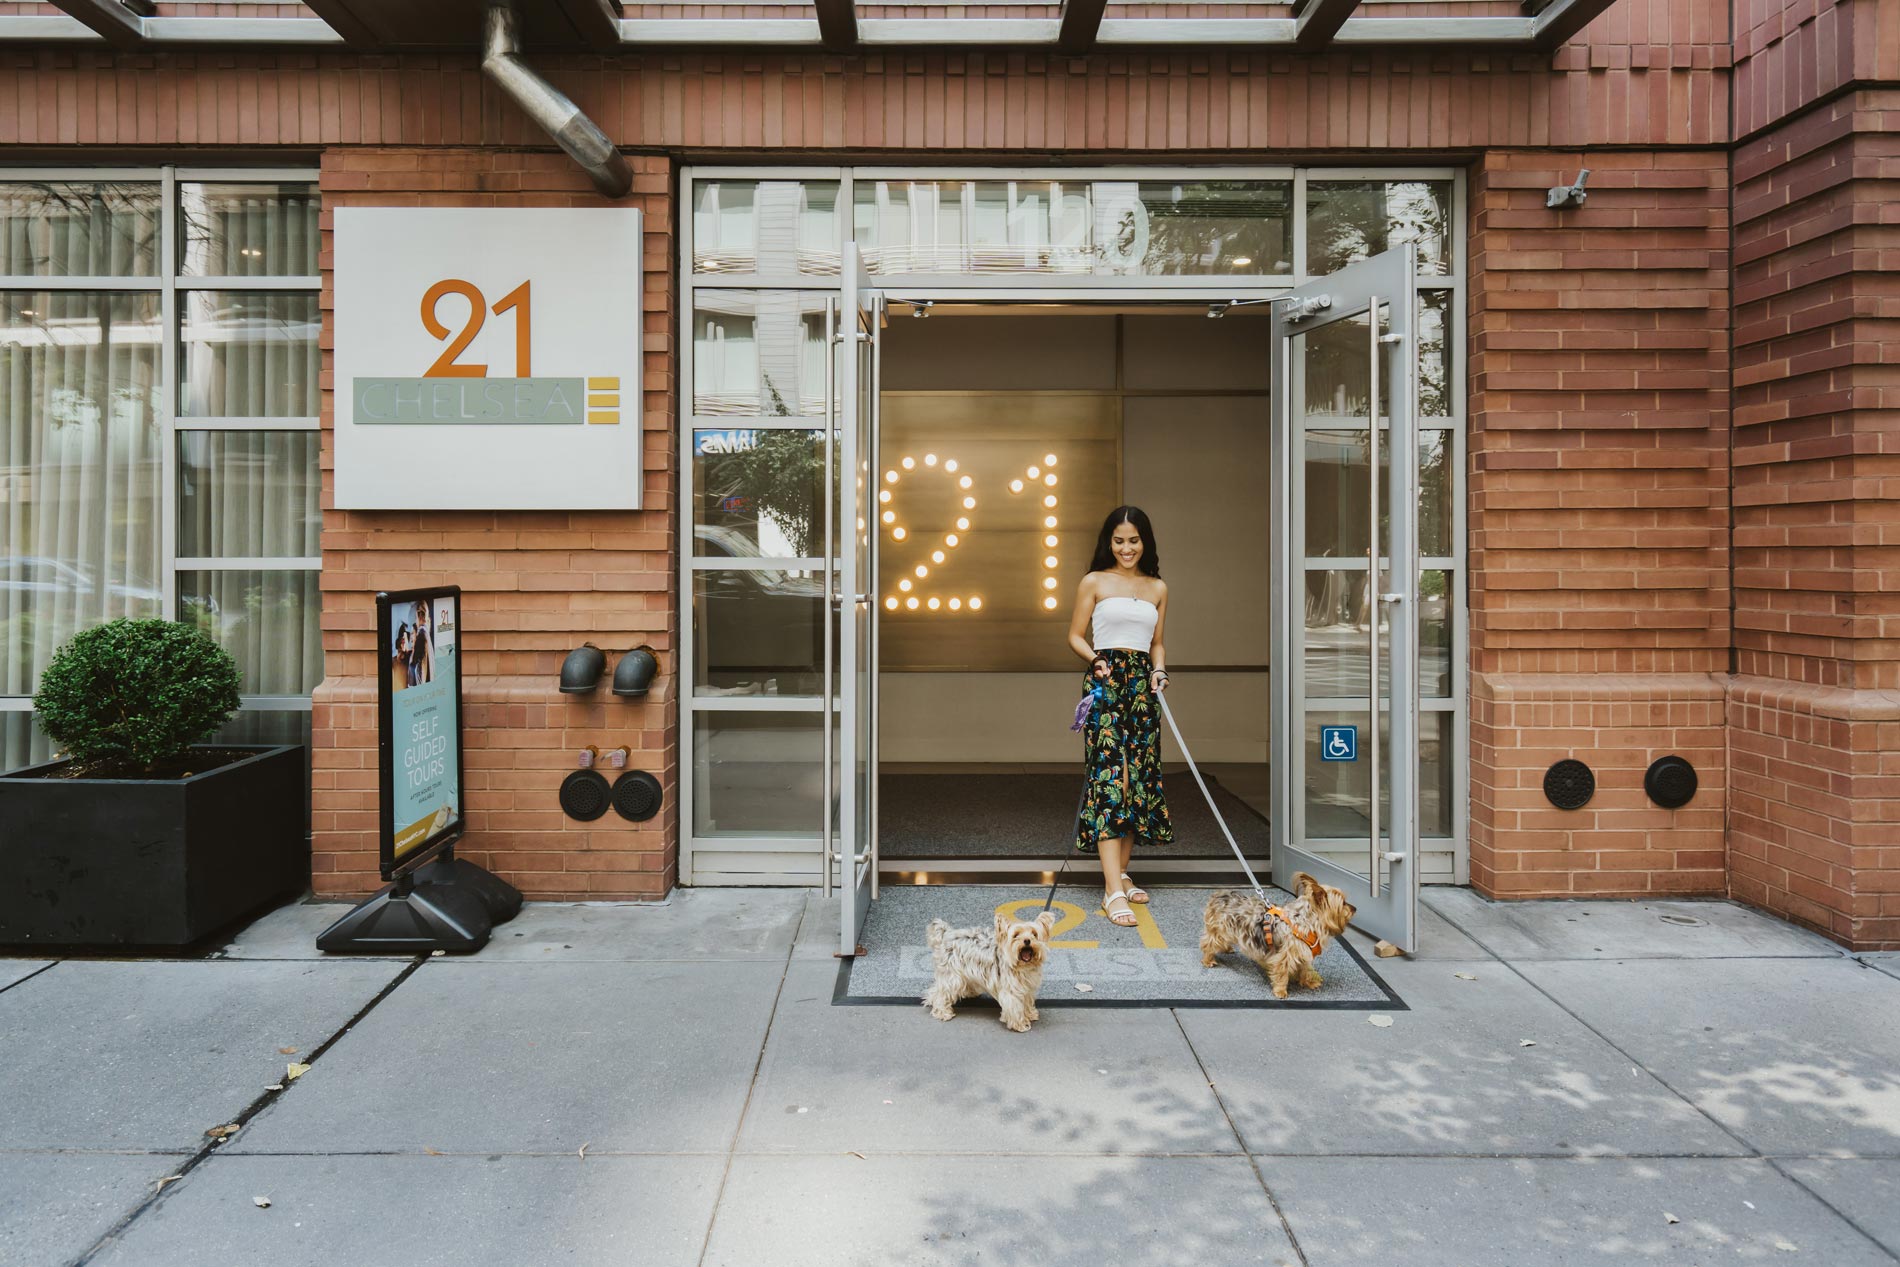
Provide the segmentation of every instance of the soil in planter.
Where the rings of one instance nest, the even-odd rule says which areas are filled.
[[[256,750],[204,747],[192,749],[180,757],[160,762],[148,769],[135,763],[113,760],[85,762],[70,761],[30,776],[49,779],[152,780],[182,779],[223,767],[256,755]]]

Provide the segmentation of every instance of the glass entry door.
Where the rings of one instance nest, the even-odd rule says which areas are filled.
[[[827,562],[833,576],[829,619],[835,629],[835,689],[826,691],[828,753],[835,755],[827,771],[826,883],[837,882],[842,903],[840,954],[857,954],[864,918],[877,887],[877,702],[876,591],[880,471],[878,451],[879,355],[884,314],[883,295],[872,288],[856,243],[845,243],[841,305],[834,324],[837,385],[833,452],[837,455],[833,557]]]
[[[1418,435],[1414,396],[1417,357],[1414,247],[1408,244],[1346,268],[1273,301],[1271,429],[1274,459],[1273,524],[1279,552],[1274,577],[1274,752],[1273,875],[1284,888],[1301,869],[1345,891],[1358,910],[1354,924],[1407,950],[1415,948],[1419,854],[1418,627]]]

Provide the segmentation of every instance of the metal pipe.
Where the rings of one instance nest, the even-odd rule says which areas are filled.
[[[584,169],[599,192],[610,200],[623,198],[631,191],[632,175],[627,161],[601,129],[579,109],[577,105],[525,64],[520,55],[519,15],[512,0],[486,0],[481,70],[519,105],[524,113]]]

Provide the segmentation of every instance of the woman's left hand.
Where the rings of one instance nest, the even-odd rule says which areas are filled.
[[[1151,673],[1150,682],[1151,690],[1157,694],[1162,693],[1167,688],[1168,676],[1166,672],[1161,670],[1156,670]]]

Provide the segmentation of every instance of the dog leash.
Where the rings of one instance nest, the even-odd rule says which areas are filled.
[[[1155,694],[1178,747],[1206,800],[1225,838],[1257,896],[1266,901],[1265,891],[1253,872],[1215,803],[1214,799],[1189,751],[1163,692]]]

